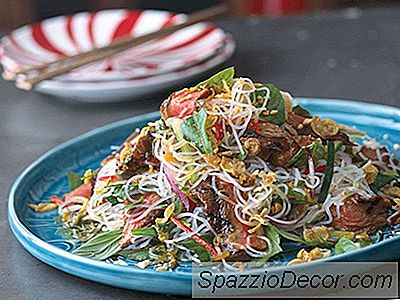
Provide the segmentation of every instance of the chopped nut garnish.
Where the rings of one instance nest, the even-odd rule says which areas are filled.
[[[225,171],[230,174],[236,177],[238,177],[241,175],[246,175],[247,173],[246,169],[245,164],[244,162],[237,159],[233,159],[225,157],[223,157],[220,163],[220,167]]]
[[[297,127],[298,130],[300,130],[304,128],[304,126],[301,122]]]
[[[288,265],[291,265],[301,263],[308,262],[328,257],[331,255],[331,250],[317,247],[315,247],[309,252],[304,249],[302,249],[297,253],[297,257],[296,258],[289,261]]]
[[[275,214],[281,211],[282,209],[282,204],[278,202],[275,202],[273,206],[272,207],[271,211],[274,215]]]
[[[59,206],[55,203],[49,203],[45,202],[47,203],[40,203],[36,205],[34,204],[28,204],[29,207],[33,209],[37,212],[45,212],[56,209]]]
[[[327,241],[328,240],[330,236],[328,228],[324,226],[316,226],[308,229],[304,229],[303,234],[305,240],[308,241],[315,241],[323,243]]]
[[[370,163],[371,164],[366,165],[363,169],[364,173],[365,173],[365,177],[368,183],[371,184],[375,181],[375,179],[378,174],[378,170],[374,165]]]
[[[251,156],[256,156],[260,153],[261,149],[261,147],[259,139],[255,138],[249,138],[244,140],[244,146],[248,151],[248,155]]]
[[[221,161],[221,158],[219,156],[215,155],[211,155],[207,153],[204,156],[204,160],[213,167],[217,169]]]
[[[339,128],[338,124],[334,121],[330,119],[320,119],[319,117],[315,116],[312,119],[311,123],[311,127],[314,132],[321,137],[326,138],[333,136],[334,136],[339,132]]]

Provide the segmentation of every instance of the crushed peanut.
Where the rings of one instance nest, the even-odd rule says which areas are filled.
[[[36,205],[34,204],[28,204],[28,206],[37,212],[45,212],[56,209],[59,206],[55,203],[49,203],[45,202],[47,203],[40,203]]]

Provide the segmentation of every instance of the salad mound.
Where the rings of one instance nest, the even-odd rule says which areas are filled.
[[[87,170],[84,174],[68,173],[71,191],[61,197],[53,196],[50,202],[30,206],[37,211],[59,210],[60,233],[79,245],[73,252],[78,255],[125,264],[121,257],[137,261],[139,267],[155,266],[159,270],[169,269],[184,261],[222,261],[225,266],[236,269],[238,261],[267,261],[278,259],[280,254],[290,248],[295,253],[289,264],[301,263],[351,251],[375,242],[379,237],[380,229],[400,223],[400,186],[398,161],[389,150],[362,132],[329,119],[312,116],[305,108],[294,104],[292,96],[271,84],[255,83],[250,78],[235,78],[233,66],[194,86],[173,93],[160,105],[161,118],[136,131],[95,170]]]

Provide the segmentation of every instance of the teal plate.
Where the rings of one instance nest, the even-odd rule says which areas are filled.
[[[134,266],[132,261],[127,261],[131,266],[122,266],[81,257],[70,253],[74,246],[61,235],[57,233],[57,226],[53,220],[57,212],[37,213],[27,207],[27,203],[36,203],[48,198],[52,195],[61,195],[68,191],[66,172],[70,170],[82,173],[87,168],[97,168],[100,164],[101,160],[111,152],[114,146],[121,144],[128,135],[136,128],[143,126],[159,117],[159,113],[151,113],[111,124],[94,130],[65,143],[51,150],[32,163],[15,181],[9,194],[8,215],[11,228],[18,241],[34,256],[44,262],[56,268],[71,274],[90,280],[123,288],[152,292],[185,295],[191,295],[191,269],[190,264],[185,264],[171,271],[156,271],[152,269],[140,269]],[[297,103],[302,105],[314,114],[318,114],[322,117],[328,117],[345,124],[350,125],[367,132],[371,136],[379,140],[383,140],[383,135],[387,133],[390,137],[383,142],[393,151],[392,144],[400,141],[400,109],[386,106],[341,100],[319,99],[296,99]],[[381,241],[373,245],[345,254],[334,256],[329,258],[298,266],[300,268],[322,265],[326,261],[391,261],[399,258],[400,235],[390,231],[383,235]],[[284,256],[283,260],[290,259]],[[276,268],[285,268],[281,266]]]

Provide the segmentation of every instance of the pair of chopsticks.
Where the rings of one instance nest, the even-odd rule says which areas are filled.
[[[200,22],[206,21],[225,13],[227,9],[226,5],[222,4],[192,13],[185,22],[167,27],[151,33],[136,37],[131,37],[118,40],[109,45],[100,48],[96,48],[90,51],[81,53],[71,56],[66,56],[51,62],[26,68],[17,72],[3,71],[3,78],[7,80],[15,80],[16,87],[26,90],[30,90],[36,85],[41,82],[66,73],[79,67],[99,61],[107,58],[137,46],[155,39],[162,38],[182,29]]]

